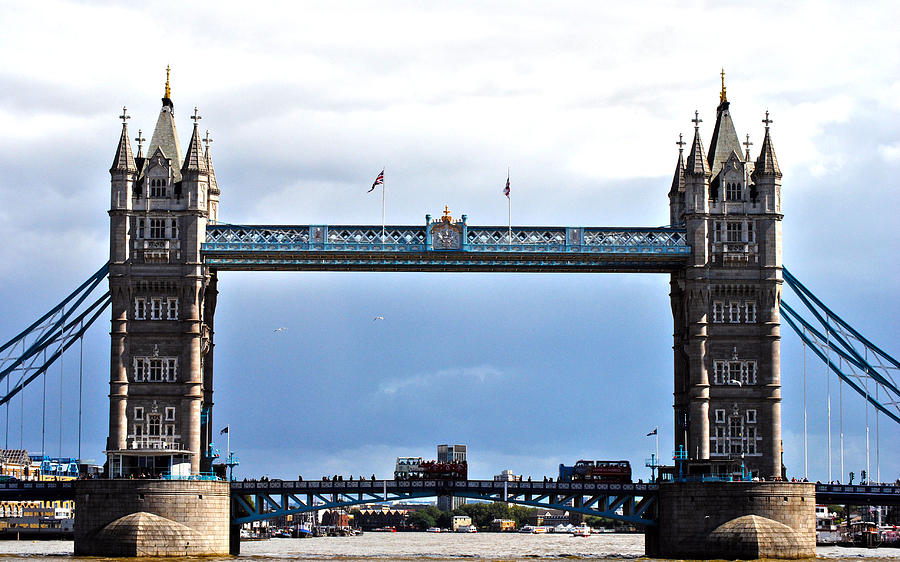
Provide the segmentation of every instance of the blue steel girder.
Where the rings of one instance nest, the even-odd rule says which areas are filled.
[[[654,484],[619,484],[469,481],[352,481],[348,482],[314,481],[232,482],[232,525],[323,509],[343,508],[368,503],[381,503],[447,495],[537,507],[560,509],[625,521],[640,525],[655,525],[657,488]]]
[[[456,245],[442,246],[431,240],[431,226],[386,226],[383,240],[381,226],[275,225],[218,225],[207,226],[206,240],[201,249],[205,265],[224,270],[344,270],[367,271],[556,271],[560,272],[629,271],[668,272],[683,266],[692,249],[686,244],[685,229],[668,227],[640,228],[575,227],[511,227],[511,237],[509,227],[478,227],[456,224],[461,233]]]

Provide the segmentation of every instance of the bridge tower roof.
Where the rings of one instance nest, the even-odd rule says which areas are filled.
[[[128,132],[126,119],[128,118],[123,107],[123,127],[110,172],[137,172],[137,167],[133,155]]]
[[[183,174],[187,172],[208,172],[207,159],[201,148],[201,141],[199,133],[199,121],[200,117],[196,106],[192,118],[194,122],[192,134],[181,171]]]
[[[717,115],[708,155],[708,162],[711,174],[715,177],[734,151],[739,160],[743,162],[743,154],[739,138],[729,111],[730,104],[727,99],[724,81],[724,70],[722,76],[722,89],[720,95],[720,103],[717,109]]]
[[[171,160],[176,183],[182,179],[180,170],[183,159],[174,118],[174,105],[170,97],[171,93],[169,85],[169,67],[167,67],[167,76],[161,110],[147,151],[148,156],[154,154],[156,148],[160,148],[165,156]]]

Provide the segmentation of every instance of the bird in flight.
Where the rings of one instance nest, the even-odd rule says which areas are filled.
[[[280,327],[273,330],[274,334],[275,333],[287,331],[289,329],[286,327]]]
[[[379,320],[384,320],[384,318],[382,315],[378,315],[373,318],[373,322]]]

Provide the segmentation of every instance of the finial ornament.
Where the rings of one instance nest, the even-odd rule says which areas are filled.
[[[195,122],[195,126],[197,124],[200,119],[202,119],[202,118],[199,114],[198,108],[195,105],[194,111],[194,115],[190,117]]]
[[[761,120],[765,125],[766,130],[770,129],[769,128],[769,125],[774,122],[769,118],[769,112],[770,111],[766,110],[765,115],[765,119]]]
[[[745,146],[746,154],[745,159],[749,160],[749,154],[750,156],[749,147],[754,144],[753,143],[749,141],[749,134],[746,134],[745,140],[742,144]]]
[[[695,125],[695,131],[699,131],[699,123],[703,121],[699,117],[699,111],[695,109],[695,116],[693,120],[692,118],[692,121]]]
[[[677,142],[674,144],[678,145],[680,155],[683,151],[683,146],[687,144],[687,143],[683,141],[683,137],[682,133],[679,133],[679,138]]]
[[[127,115],[127,107],[123,105],[123,114],[118,117],[123,121],[123,125],[125,124],[127,120],[131,118],[131,116]]]
[[[209,145],[213,142],[213,140],[210,135],[210,131],[206,129],[205,137],[203,141],[205,145],[207,153],[208,153],[209,149]]]
[[[721,86],[720,99],[720,103],[725,102],[727,101],[726,90],[724,78],[725,74],[724,72],[724,68],[722,68],[721,73]]]
[[[170,84],[170,66],[168,65],[167,64],[166,73],[165,93],[164,97],[167,98],[171,99]]]
[[[142,129],[139,129],[138,134],[138,136],[133,140],[137,141],[138,145],[138,152],[140,153],[142,149],[142,143],[147,140],[142,136]]]

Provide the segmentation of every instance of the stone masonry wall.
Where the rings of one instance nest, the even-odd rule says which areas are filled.
[[[705,483],[667,483],[659,485],[658,528],[648,530],[646,537],[646,555],[656,557],[706,559],[717,558],[731,558],[727,552],[714,552],[709,540],[711,533],[721,525],[742,516],[755,515],[786,525],[794,530],[794,536],[784,543],[782,552],[762,553],[775,558],[815,557],[815,485],[811,483],[765,482],[709,482]]]
[[[154,547],[159,554],[174,553],[197,555],[210,555],[229,554],[230,489],[227,482],[211,481],[110,480],[81,480],[76,484],[75,555],[111,555],[116,551],[95,538],[110,523],[130,514],[145,512],[160,516],[195,530],[203,540],[187,546],[177,544],[179,536],[153,538],[157,543]]]

